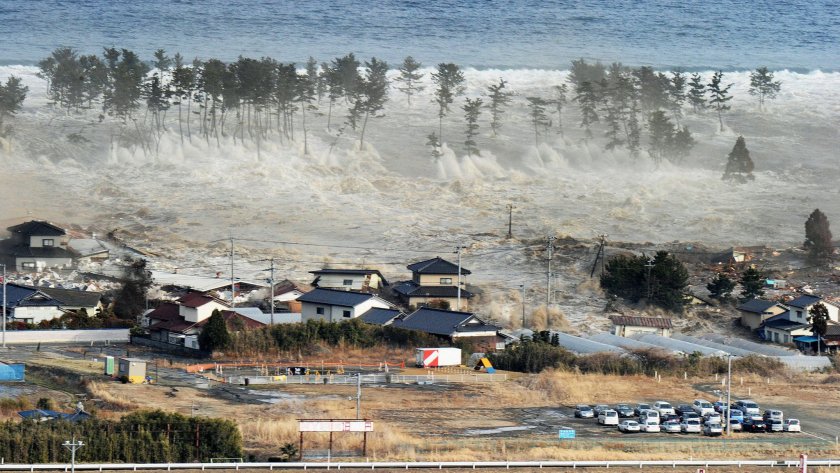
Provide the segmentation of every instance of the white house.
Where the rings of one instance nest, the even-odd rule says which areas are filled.
[[[609,317],[613,324],[612,334],[617,336],[628,337],[638,334],[653,334],[665,337],[671,337],[672,323],[671,318],[655,317],[627,316],[614,315]]]
[[[805,294],[797,297],[786,304],[790,309],[789,320],[803,324],[807,324],[811,308],[818,303],[822,303],[826,307],[830,320],[836,322],[840,321],[840,308],[836,305],[830,302],[823,300],[821,296],[809,295]]]
[[[765,340],[776,343],[783,344],[793,344],[796,337],[813,335],[812,326],[808,323],[803,323],[790,320],[790,311],[766,319],[759,330],[759,335]]]
[[[394,285],[393,290],[397,295],[402,303],[412,307],[422,307],[432,305],[438,302],[444,302],[451,308],[461,310],[466,309],[473,294],[465,289],[467,275],[472,274],[469,270],[436,256],[435,258],[419,262],[406,266],[412,273],[412,279]],[[459,269],[461,286],[460,295],[460,307],[458,307],[458,295]]]
[[[301,303],[301,318],[304,323],[310,320],[321,319],[329,322],[346,321],[360,316],[373,308],[392,308],[391,304],[373,294],[339,290],[318,288],[298,298]]]
[[[179,316],[188,322],[197,323],[209,318],[215,310],[223,311],[228,309],[229,305],[225,302],[207,295],[196,293],[191,293],[182,297],[178,300],[179,304]]]
[[[68,239],[65,230],[48,222],[32,220],[6,229],[11,233],[11,238],[2,241],[0,245],[0,254],[4,255],[4,260],[8,268],[21,272],[31,272],[40,271],[46,268],[60,268],[72,266],[73,262],[72,254],[67,250]]]

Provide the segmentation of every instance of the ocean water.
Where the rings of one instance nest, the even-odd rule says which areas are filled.
[[[433,1],[403,0],[270,1],[244,0],[0,0],[0,64],[33,64],[58,46],[73,46],[86,53],[100,53],[103,46],[129,47],[148,59],[157,47],[188,57],[235,59],[238,55],[274,57],[286,61],[304,62],[309,55],[323,61],[351,51],[362,57],[377,56],[393,63],[410,54],[427,65],[449,60],[466,67],[508,69],[563,69],[576,57],[666,68],[743,70],[765,65],[773,69],[834,71],[840,64],[840,9],[834,0],[693,1],[601,0],[582,2],[572,0],[508,1],[447,0]]]

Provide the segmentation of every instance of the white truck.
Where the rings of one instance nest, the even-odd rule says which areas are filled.
[[[416,348],[416,366],[421,367],[461,366],[461,348],[443,347],[445,348]]]

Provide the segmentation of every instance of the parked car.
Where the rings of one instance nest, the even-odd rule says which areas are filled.
[[[619,425],[619,417],[617,411],[610,409],[608,409],[601,412],[598,417],[598,423],[602,425]]]
[[[763,432],[767,429],[764,421],[759,418],[751,418],[744,421],[742,425],[743,427],[743,431],[750,432]]]
[[[712,423],[721,424],[722,422],[722,416],[720,413],[716,412],[711,414],[707,414],[703,419],[704,419],[704,424],[708,424]]]
[[[792,418],[788,418],[784,423],[784,432],[801,432],[801,426],[799,420]]]
[[[700,420],[700,415],[695,412],[687,412],[683,414],[683,415],[680,419],[681,422],[690,419]]]
[[[603,404],[599,405],[595,405],[593,409],[595,417],[599,416],[603,411],[608,410],[611,408],[607,405]]]
[[[653,404],[653,409],[659,412],[660,416],[666,415],[675,414],[675,411],[671,404],[665,401],[658,401]]]
[[[618,404],[614,410],[618,411],[619,416],[624,418],[631,417],[635,416],[635,411],[630,405],[626,404]]]
[[[760,415],[760,410],[758,404],[751,400],[738,400],[735,404],[734,408],[741,410],[745,415]]]
[[[660,417],[657,411],[652,409],[648,409],[643,411],[639,417],[639,423],[646,423],[649,421],[655,421],[657,424],[660,423]]]
[[[640,424],[633,420],[622,420],[618,425],[618,430],[625,433],[638,432],[640,431]]]
[[[640,431],[644,432],[652,433],[661,431],[659,423],[653,420],[648,420],[646,423],[640,424]]]
[[[738,431],[742,431],[743,427],[741,421],[737,419],[730,419],[730,431],[733,432]]]
[[[727,407],[725,402],[719,401],[717,401],[713,403],[713,407],[716,412],[723,413],[726,411]]]
[[[703,434],[707,436],[718,436],[722,435],[723,431],[722,427],[720,423],[707,423],[704,427]]]
[[[681,433],[681,426],[679,422],[675,421],[667,421],[661,425],[662,431],[669,433]]]
[[[574,417],[579,418],[594,418],[595,414],[593,409],[588,405],[580,404],[576,406],[574,413]]]
[[[642,411],[646,410],[651,409],[651,408],[650,404],[644,403],[638,403],[634,409],[634,412],[636,416],[640,416],[642,412]]]
[[[777,420],[782,421],[784,420],[783,415],[783,411],[771,409],[764,410],[763,419],[766,422],[772,420]]]
[[[784,432],[784,424],[782,420],[771,420],[765,421],[765,424],[767,432]]]
[[[701,433],[702,427],[700,421],[696,419],[688,419],[683,421],[680,425],[681,429],[681,432],[686,433]]]
[[[737,409],[732,409],[729,414],[729,418],[738,420],[739,422],[743,422],[744,418],[744,416],[743,412]]]
[[[674,410],[676,415],[681,416],[685,413],[688,412],[693,412],[693,408],[692,405],[688,404],[680,404],[676,406]]]
[[[680,418],[678,415],[674,414],[668,414],[670,415],[661,416],[660,418],[660,422],[672,421],[672,420],[677,422],[678,424],[680,420]]]
[[[694,412],[701,416],[708,414],[714,413],[714,409],[712,404],[705,400],[701,399],[696,399],[692,405]]]

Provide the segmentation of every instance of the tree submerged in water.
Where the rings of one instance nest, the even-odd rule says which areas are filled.
[[[809,252],[808,257],[810,262],[818,264],[824,264],[830,261],[834,250],[832,242],[832,235],[829,222],[825,214],[816,208],[810,215],[805,224],[806,236],[804,247]]]
[[[750,156],[749,150],[747,148],[743,136],[739,136],[731,152],[729,153],[725,171],[723,177],[724,180],[734,180],[743,183],[754,178],[752,172],[754,169],[754,164]]]

